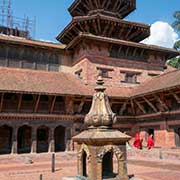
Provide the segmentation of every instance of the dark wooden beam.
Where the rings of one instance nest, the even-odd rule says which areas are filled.
[[[2,112],[3,108],[4,97],[4,93],[2,93],[1,96],[0,108],[0,112]]]
[[[158,111],[154,105],[145,97],[143,97],[143,98],[148,105],[152,108],[154,112],[158,112]]]
[[[50,109],[50,113],[52,113],[54,109],[54,107],[56,100],[56,96],[54,96],[51,103]]]
[[[147,113],[142,105],[136,100],[133,101],[138,105],[138,106],[141,111],[145,114]]]
[[[159,103],[160,103],[162,107],[165,111],[169,111],[169,109],[167,105],[165,103],[158,95],[154,95],[154,96]]]
[[[38,95],[36,101],[34,111],[34,113],[37,113],[39,105],[41,95]]]
[[[22,96],[24,95],[20,94],[19,96],[18,109],[17,107],[18,113],[20,111],[22,103]]]
[[[170,94],[173,95],[173,96],[179,105],[180,101],[180,98],[177,94],[172,91],[170,91]]]
[[[83,98],[80,104],[78,110],[79,115],[80,114],[83,108],[85,101],[86,98]]]
[[[120,115],[124,115],[123,114],[127,106],[128,102],[128,100],[126,100],[122,106],[119,112]]]
[[[108,29],[109,29],[110,25],[110,21],[108,21],[102,33],[102,36],[106,36],[104,35],[106,34]]]
[[[135,116],[135,109],[133,99],[131,99],[130,102],[132,110],[132,112]]]

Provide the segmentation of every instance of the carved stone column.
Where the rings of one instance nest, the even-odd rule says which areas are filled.
[[[31,153],[37,153],[37,129],[38,128],[34,127],[32,129],[32,140],[31,149]]]
[[[49,144],[49,148],[48,152],[55,152],[55,146],[54,133],[54,128],[50,128],[49,131],[49,141],[48,139]]]
[[[13,154],[17,154],[18,150],[17,143],[18,136],[17,138],[18,134],[17,136],[18,128],[16,127],[13,128],[12,137],[12,144],[11,153]]]

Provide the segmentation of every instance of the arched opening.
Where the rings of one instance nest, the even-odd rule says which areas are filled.
[[[20,127],[18,130],[18,153],[30,153],[31,151],[31,143],[32,145],[31,136],[31,131],[32,131],[31,127],[25,125],[25,126]]]
[[[62,126],[58,126],[55,130],[54,134],[55,146],[55,152],[61,152],[65,151],[66,147],[65,142],[65,136],[66,128]]]
[[[116,177],[116,175],[113,171],[113,152],[111,151],[109,152],[108,152],[104,155],[102,163],[102,175],[103,179],[107,179]]]
[[[12,143],[12,128],[8,126],[5,125],[5,126],[0,127],[0,154],[9,154],[11,153]]]
[[[37,131],[37,153],[39,153],[48,152],[49,144],[48,139],[49,135],[49,131],[48,127],[43,126],[43,127],[38,128]]]
[[[87,170],[87,154],[84,150],[82,153],[82,165],[83,175],[84,177],[88,177]]]

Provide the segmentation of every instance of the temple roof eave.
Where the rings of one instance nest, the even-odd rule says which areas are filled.
[[[168,55],[168,58],[172,58],[177,56],[180,55],[180,51],[178,51],[174,49],[162,47],[154,45],[150,45],[142,43],[138,43],[130,41],[121,40],[105,37],[96,36],[91,34],[86,33],[82,33],[74,39],[70,44],[68,44],[66,48],[69,49],[73,48],[74,47],[81,41],[85,39],[98,41],[100,42],[104,42],[112,44],[120,45],[125,46],[129,46],[139,48],[141,48],[154,51],[160,52],[165,54]]]
[[[0,42],[11,44],[26,46],[36,47],[43,48],[52,49],[61,50],[65,50],[66,46],[67,45],[57,43],[49,42],[42,41],[36,40],[34,40],[22,38],[11,36],[4,35],[0,35]]]
[[[72,16],[82,16],[88,15],[91,10],[98,9],[108,10],[108,8],[107,3],[101,2],[101,4],[97,3],[96,4],[93,9],[92,5],[93,7],[93,3],[86,4],[81,0],[75,0],[68,9],[68,10]],[[114,3],[114,5],[115,7],[108,11],[115,11],[117,15],[118,14],[120,15],[117,17],[123,18],[130,14],[130,13],[136,9],[136,0],[130,0],[128,1],[121,1],[120,4],[124,3],[123,6],[124,7],[126,7],[126,10],[122,11],[119,11],[121,9],[119,5],[119,9],[120,8],[118,11],[117,4],[118,6],[118,2]],[[79,11],[82,12],[78,15],[77,14],[75,11],[81,9],[81,7],[83,7],[87,10],[85,12],[83,11]],[[128,7],[128,5],[127,2],[130,3]],[[91,4],[91,8],[90,6]]]
[[[67,33],[73,31],[73,28],[79,23],[84,23],[84,22],[96,20],[96,19],[105,21],[111,23],[115,23],[122,26],[129,26],[131,30],[133,27],[139,31],[140,31],[139,27],[140,28],[146,31],[145,36],[141,35],[142,36],[141,39],[142,40],[146,38],[150,35],[150,25],[145,24],[136,22],[132,22],[128,21],[113,17],[111,17],[99,14],[95,14],[97,15],[87,16],[77,17],[73,18],[73,19],[64,29],[56,38],[57,40],[62,42],[63,43],[64,43],[64,39],[63,41],[64,35],[65,37]]]

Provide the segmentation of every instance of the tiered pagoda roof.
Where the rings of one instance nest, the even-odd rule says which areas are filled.
[[[122,18],[126,17],[126,16],[136,9],[136,0],[96,0],[75,0],[73,4],[70,6],[69,11],[70,13],[73,17],[78,16],[84,16],[91,15],[99,13],[115,17]]]
[[[136,0],[110,0],[112,1],[106,0],[77,0],[70,6],[69,10],[73,18],[72,22],[57,36],[57,40],[58,40],[64,44],[68,44],[76,37],[81,33],[87,33],[103,37],[107,37],[115,39],[120,39],[130,41],[139,42],[146,38],[150,35],[150,26],[148,25],[133,22],[129,22],[122,19],[134,10],[136,9]]]
[[[58,35],[57,39],[61,41],[63,44],[67,44],[71,42],[73,39],[79,35],[79,33],[87,33],[92,34],[97,36],[108,37],[116,39],[121,39],[130,41],[139,42],[143,40],[149,36],[150,34],[150,27],[149,25],[133,22],[134,23],[120,19],[113,17],[106,16],[101,14],[94,14],[96,15],[77,17],[75,17],[69,25]]]

